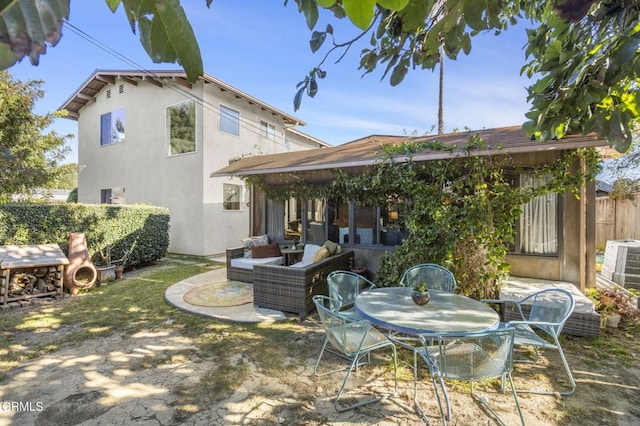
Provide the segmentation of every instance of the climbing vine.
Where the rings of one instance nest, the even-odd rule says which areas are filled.
[[[517,164],[508,153],[487,156],[469,155],[476,150],[485,150],[489,148],[479,136],[471,135],[464,146],[446,146],[437,141],[411,141],[396,145],[383,145],[378,163],[355,175],[339,170],[332,170],[333,179],[321,184],[305,184],[305,174],[298,174],[294,183],[275,186],[267,185],[262,176],[248,176],[244,178],[247,184],[255,185],[271,199],[284,199],[291,198],[352,200],[361,205],[384,205],[389,196],[404,200],[402,214],[409,233],[407,238],[395,250],[384,255],[376,275],[376,283],[380,286],[397,285],[402,272],[411,265],[428,262],[440,264],[452,270],[463,293],[476,298],[495,298],[498,284],[506,275],[508,267],[505,261],[510,245],[514,243],[516,219],[520,216],[522,204],[548,192],[578,194],[584,181],[592,180],[599,169],[599,156],[595,150],[583,148],[567,152],[553,163],[534,166]],[[539,177],[548,176],[547,182],[537,187],[524,187],[514,184],[517,174],[525,170]],[[426,149],[453,153],[450,158],[423,162],[414,161],[414,155]],[[587,167],[577,167],[581,159]],[[490,147],[500,152],[502,147]],[[454,152],[463,154],[456,157]]]

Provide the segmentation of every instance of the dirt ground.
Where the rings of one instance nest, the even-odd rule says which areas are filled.
[[[74,339],[75,335],[90,336],[92,330],[62,323],[55,331],[14,328],[0,331],[0,337],[10,340],[12,354],[50,346],[49,352],[34,358],[30,357],[0,378],[0,425],[206,425],[418,425],[426,423],[416,412],[413,402],[412,354],[407,350],[399,349],[399,388],[397,394],[354,410],[339,413],[334,409],[333,400],[344,376],[340,373],[319,377],[314,374],[314,365],[325,335],[314,313],[301,322],[292,320],[270,334],[275,327],[266,326],[258,333],[251,328],[206,320],[209,336],[187,337],[180,322],[174,320],[171,308],[166,308],[168,315],[151,329],[136,328],[134,333],[115,333],[107,337]],[[527,425],[640,425],[640,326],[624,322],[619,329],[603,329],[599,340],[567,336],[562,343],[577,384],[577,392],[572,396],[520,394],[519,400]],[[516,364],[513,376],[517,387],[553,389],[564,389],[568,383],[556,353],[546,352],[538,364]],[[387,394],[394,388],[388,353],[378,352],[371,366],[362,367],[351,379],[346,397],[355,400],[375,394]],[[490,425],[495,423],[470,394],[468,384],[447,382],[452,404],[451,425]],[[499,381],[476,385],[476,393],[485,396],[507,426],[520,423],[511,393],[498,393]],[[418,400],[431,424],[440,424],[439,413],[427,368],[422,364],[418,385]],[[341,359],[330,355],[323,360],[323,366],[328,369],[344,365]],[[33,313],[48,309],[43,305],[21,308]],[[259,335],[263,341],[249,346],[248,339]],[[527,358],[530,353],[519,350],[516,358]],[[54,303],[74,303],[71,297]],[[66,337],[72,343],[60,346]]]
[[[194,341],[183,336],[168,323],[167,330],[142,332],[126,337],[116,335],[84,342],[23,363],[0,382],[0,425],[107,425],[128,424],[151,425],[211,425],[242,424],[275,425],[305,424],[357,425],[424,424],[413,407],[413,384],[408,366],[410,354],[401,352],[401,380],[398,394],[380,402],[342,413],[335,412],[332,402],[342,378],[341,373],[317,378],[312,369],[323,338],[317,321],[312,315],[302,323],[311,331],[296,342],[302,347],[314,349],[303,363],[298,360],[295,353],[282,361],[281,375],[265,374],[259,363],[251,362],[247,354],[239,353],[232,358],[234,362],[246,364],[250,374],[227,397],[208,406],[190,407],[181,400],[182,390],[198,384],[215,366],[216,360],[202,356]],[[628,354],[632,362],[621,364],[617,357],[601,356],[602,348],[590,347],[590,340],[570,337],[565,343],[567,356],[578,384],[576,395],[568,397],[521,394],[520,403],[528,425],[640,425],[640,372],[637,353]],[[468,387],[460,383],[449,383],[453,413],[451,425],[495,424],[470,396]],[[544,365],[550,360],[559,366],[559,359],[551,354],[540,367],[518,366],[514,372],[516,384],[548,388],[550,380],[559,387],[566,384],[561,369]],[[374,393],[392,390],[392,376],[383,355],[374,359],[374,365],[360,368],[352,384]],[[496,383],[491,383],[489,392],[483,393],[507,425],[519,424],[512,396],[495,392]],[[422,370],[417,397],[432,424],[440,424],[429,376]],[[14,343],[26,349],[44,338],[33,333],[14,333]],[[616,341],[637,341],[638,337],[620,329],[606,332],[615,334]],[[59,333],[73,333],[73,327],[60,328]],[[328,359],[328,363],[338,365],[339,359]]]

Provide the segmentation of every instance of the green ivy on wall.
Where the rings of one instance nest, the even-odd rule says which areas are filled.
[[[410,266],[427,262],[440,264],[452,270],[463,293],[474,298],[494,298],[500,282],[509,271],[505,260],[510,246],[514,241],[516,219],[520,216],[522,204],[548,192],[573,194],[577,197],[584,182],[592,180],[599,169],[599,156],[595,149],[583,148],[565,152],[560,158],[549,164],[527,166],[526,170],[540,176],[550,176],[548,183],[534,188],[514,185],[514,176],[525,168],[515,163],[507,153],[497,155],[471,156],[473,150],[484,150],[488,148],[481,138],[472,134],[464,147],[446,146],[436,141],[412,141],[397,145],[386,145],[381,148],[380,161],[354,176],[341,170],[332,170],[333,179],[323,184],[305,184],[305,176],[313,172],[297,173],[296,183],[275,186],[266,184],[263,176],[257,175],[242,177],[248,185],[256,185],[268,198],[282,200],[290,198],[352,200],[360,205],[383,206],[390,195],[404,200],[403,215],[409,234],[395,252],[385,252],[376,275],[376,284],[380,286],[392,286],[397,284],[403,271]],[[462,152],[462,156],[423,162],[413,161],[413,155],[426,149],[447,152]],[[501,147],[491,147],[500,151]]]

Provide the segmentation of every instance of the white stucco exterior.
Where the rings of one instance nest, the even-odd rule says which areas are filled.
[[[249,232],[248,192],[240,179],[223,177],[209,178],[212,172],[228,165],[229,160],[243,156],[269,154],[323,147],[327,144],[290,128],[304,123],[210,76],[206,75],[189,88],[181,72],[154,73],[154,79],[128,71],[98,71],[63,105],[78,122],[78,157],[79,171],[78,201],[84,203],[101,203],[101,190],[111,190],[113,195],[118,188],[124,188],[125,204],[144,203],[166,207],[171,211],[169,252],[198,255],[222,254],[227,247],[236,246]],[[195,100],[195,152],[168,156],[167,107],[187,101]],[[101,116],[124,108],[124,140],[101,146]],[[220,131],[220,104],[240,113],[239,136]],[[233,183],[241,186],[239,210],[224,210],[223,205],[223,183]],[[264,134],[264,123],[268,123],[270,135]]]

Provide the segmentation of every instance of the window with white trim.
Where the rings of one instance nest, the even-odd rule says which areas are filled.
[[[240,120],[240,113],[237,111],[227,107],[220,105],[219,108],[219,130],[223,132],[237,136],[239,136]]]
[[[166,116],[168,140],[167,155],[170,156],[194,152],[196,151],[196,140],[195,135],[196,131],[195,114],[195,101],[189,100],[166,108]]]
[[[271,140],[275,140],[276,138],[275,129],[275,125],[264,121],[261,121],[261,132],[262,136],[266,138]]]

